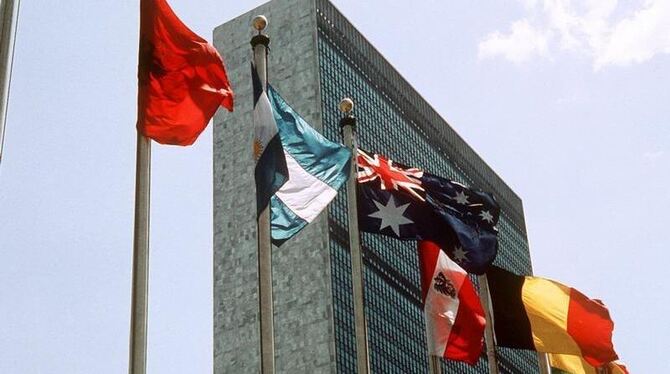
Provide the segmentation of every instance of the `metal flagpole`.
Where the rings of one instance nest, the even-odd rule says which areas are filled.
[[[356,189],[357,181],[357,156],[358,148],[356,140],[356,118],[350,113],[353,109],[353,100],[345,98],[339,103],[339,108],[345,115],[340,121],[344,143],[352,152],[352,157],[350,171],[350,176],[347,183],[348,226],[352,276],[353,302],[355,321],[355,326],[357,361],[357,374],[366,374],[370,372],[368,356],[368,340],[364,306],[364,280],[363,263],[358,224],[357,201]]]
[[[273,374],[275,370],[273,316],[274,318],[273,303],[272,264],[272,251],[270,217],[270,207],[269,203],[259,215],[257,224],[258,232],[258,287],[259,299],[260,335],[261,374]],[[269,41],[269,37],[261,32],[267,27],[267,20],[265,16],[260,15],[253,18],[252,25],[259,33],[251,38],[254,62],[263,89],[267,91],[267,56]]]
[[[150,180],[151,140],[147,138],[138,132],[137,138],[135,205],[132,286],[131,315],[131,322],[129,374],[146,374],[147,343],[148,286],[149,252],[149,224],[150,202]]]
[[[540,370],[540,374],[551,374],[551,368],[548,353],[541,352],[537,352],[539,368]]]
[[[497,374],[499,373],[495,349],[494,326],[494,322],[491,304],[488,282],[486,275],[478,275],[480,293],[479,295],[485,312],[486,320],[485,334],[486,350],[488,360],[489,372],[491,374]]]
[[[440,357],[432,355],[429,352],[429,365],[430,373],[433,374],[441,374],[441,362]]]
[[[441,374],[441,358],[432,354],[432,352],[428,349],[429,373],[432,374]],[[432,337],[429,331],[429,320],[426,315],[425,322],[427,348],[430,348],[431,342]],[[425,310],[425,304],[424,307]]]
[[[0,165],[2,160],[3,149],[5,129],[8,107],[9,95],[14,48],[17,24],[18,12],[20,0],[1,0],[0,5],[0,74]]]

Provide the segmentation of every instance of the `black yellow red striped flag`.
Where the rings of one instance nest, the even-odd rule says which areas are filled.
[[[489,283],[494,315],[494,326],[497,344],[506,347],[527,349],[550,353],[557,353],[581,356],[592,366],[601,366],[617,359],[612,342],[613,322],[606,307],[601,302],[590,299],[575,289],[554,281],[537,277],[517,275],[493,266],[487,273]]]

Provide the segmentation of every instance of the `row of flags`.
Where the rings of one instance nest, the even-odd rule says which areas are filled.
[[[497,228],[501,210],[493,195],[391,160],[381,154],[360,150],[356,156],[358,174],[350,177],[351,150],[323,137],[290,106],[270,84],[263,88],[256,69],[252,64],[254,138],[253,151],[256,162],[255,173],[258,213],[270,205],[272,242],[278,246],[296,235],[325,209],[349,177],[356,178],[360,231],[417,242],[429,354],[475,365],[481,355],[484,330],[490,323],[469,274],[488,275],[496,345],[550,353],[550,363],[558,370],[572,374],[591,373],[595,368],[606,367],[613,373],[626,373],[626,368],[613,362],[618,359],[612,344],[613,323],[605,306],[574,289],[548,279],[517,275],[492,265],[498,251]],[[195,141],[219,107],[233,111],[233,92],[228,81],[222,59],[214,47],[191,31],[178,19],[165,0],[141,0],[141,17],[138,80],[138,132],[162,144],[189,145]]]
[[[487,323],[480,299],[466,273],[486,274],[490,293],[495,339],[498,346],[569,355],[580,357],[593,367],[605,366],[618,359],[612,344],[613,322],[606,307],[600,301],[590,299],[575,289],[544,278],[517,275],[492,264],[497,250],[497,230],[495,226],[499,219],[500,209],[492,195],[392,161],[380,155],[360,151],[358,173],[359,221],[361,230],[393,237],[403,240],[418,240],[422,289],[430,354],[475,364],[481,354],[484,328]]]

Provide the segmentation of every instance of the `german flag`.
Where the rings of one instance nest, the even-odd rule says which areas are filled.
[[[497,344],[504,347],[526,349],[549,353],[556,353],[581,356],[591,365],[599,367],[617,359],[612,342],[613,323],[606,308],[602,303],[588,298],[578,291],[557,282],[537,277],[517,275],[494,266],[487,272],[494,316],[493,321]]]

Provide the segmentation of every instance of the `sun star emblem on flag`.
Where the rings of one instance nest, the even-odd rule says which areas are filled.
[[[253,151],[255,159],[256,160],[258,160],[263,152],[264,146],[263,148],[263,143],[257,138],[255,138],[253,142]]]
[[[403,191],[420,200],[425,201],[424,197],[420,194],[425,192],[420,179],[423,175],[423,171],[417,168],[409,168],[405,169],[395,165],[392,160],[383,157],[377,154],[371,156],[359,149],[358,152],[358,168],[357,177],[358,183],[364,183],[379,179],[382,190],[390,190]]]

